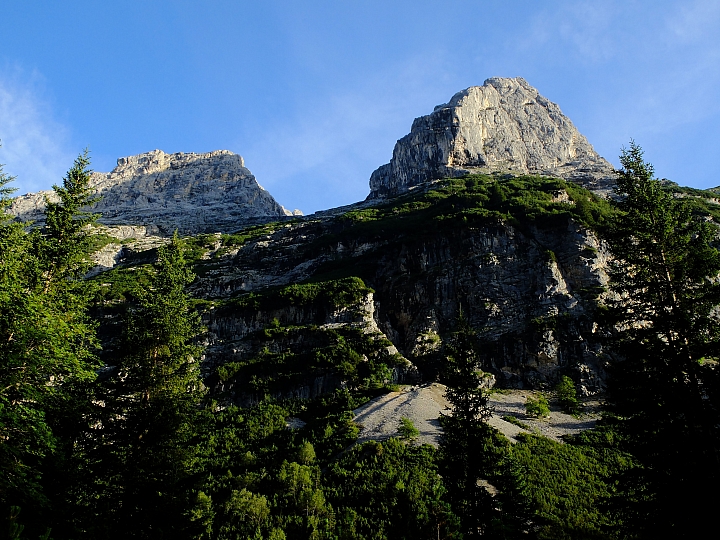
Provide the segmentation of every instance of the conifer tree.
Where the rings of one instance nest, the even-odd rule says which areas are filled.
[[[608,401],[627,449],[638,457],[643,467],[628,479],[625,497],[633,500],[635,504],[623,504],[627,511],[626,522],[636,526],[640,535],[650,537],[695,537],[710,521],[715,507],[706,490],[720,479],[719,424],[715,362],[719,356],[720,330],[717,309],[720,299],[720,257],[714,245],[718,229],[706,220],[695,218],[682,199],[676,199],[653,175],[653,167],[644,161],[642,149],[632,141],[630,148],[622,151],[617,190],[620,218],[609,240],[616,260],[610,285],[615,298],[610,304],[611,320],[616,330]]]
[[[485,422],[490,415],[487,393],[481,386],[480,358],[477,353],[479,349],[475,332],[461,313],[458,320],[458,327],[450,344],[442,379],[447,387],[445,397],[451,405],[451,414],[442,417],[443,435],[440,445],[441,459],[441,471],[453,510],[460,518],[465,534],[470,537],[483,535],[493,518],[493,501],[488,491],[479,481],[488,479],[499,459],[492,430]]]
[[[109,534],[127,537],[156,538],[163,535],[171,536],[184,528],[185,499],[181,486],[192,470],[195,453],[193,445],[194,425],[205,392],[200,373],[201,349],[194,343],[201,330],[199,316],[192,308],[185,288],[194,278],[184,258],[182,244],[176,234],[168,245],[159,248],[157,261],[148,287],[136,290],[133,304],[127,315],[122,357],[110,385],[103,437],[108,440],[105,448],[112,454],[99,462],[114,463],[114,478],[109,479],[109,484],[116,486],[117,494],[106,492],[104,498],[110,515],[115,515],[115,527]]]
[[[522,472],[509,453],[509,442],[487,423],[492,411],[489,405],[488,390],[484,387],[481,368],[482,359],[478,352],[481,348],[477,334],[461,312],[458,318],[457,327],[450,342],[442,381],[447,385],[445,396],[451,406],[451,414],[441,418],[443,434],[440,444],[440,471],[447,489],[452,510],[460,519],[464,536],[511,539],[527,536],[533,527],[530,507]],[[498,491],[493,497],[486,487],[490,482]]]
[[[1,201],[0,226],[0,469],[0,505],[17,504],[24,506],[43,503],[46,499],[40,483],[42,461],[57,447],[59,440],[51,418],[61,418],[72,396],[71,388],[78,382],[95,378],[95,327],[86,314],[89,290],[82,278],[88,267],[88,233],[84,228],[96,218],[82,209],[91,203],[89,159],[86,153],[78,157],[60,186],[52,186],[60,200],[46,206],[46,226],[28,233],[25,226],[4,213],[10,202],[8,196],[11,191],[4,186],[12,179],[0,171]]]
[[[88,227],[98,219],[99,215],[90,212],[86,209],[99,200],[92,192],[90,185],[91,173],[89,169],[90,160],[87,150],[76,159],[64,179],[62,186],[54,185],[53,190],[59,201],[53,201],[46,196],[45,224],[40,235],[36,240],[41,273],[40,278],[43,292],[55,295],[55,299],[64,303],[69,307],[74,301],[81,301],[87,304],[85,293],[89,284],[81,279],[89,268],[88,256],[90,248],[92,234]]]

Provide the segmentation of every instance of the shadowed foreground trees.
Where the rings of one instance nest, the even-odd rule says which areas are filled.
[[[653,178],[653,167],[644,161],[642,149],[633,142],[621,155],[621,166],[616,192],[621,197],[617,205],[621,212],[609,241],[616,261],[612,271],[610,288],[616,299],[610,302],[610,320],[618,330],[614,339],[608,402],[614,417],[614,426],[621,435],[624,448],[636,456],[643,466],[626,477],[622,505],[626,524],[644,537],[701,537],[700,532],[709,530],[716,508],[716,497],[708,495],[720,479],[720,425],[717,360],[720,355],[720,321],[716,310],[720,300],[720,256],[717,250],[717,227],[704,219],[693,216],[688,205],[664,189],[661,182]]]
[[[196,432],[201,404],[206,392],[200,373],[200,348],[194,343],[201,330],[199,315],[191,308],[185,288],[194,278],[185,261],[180,240],[176,234],[168,244],[161,247],[147,287],[136,288],[134,298],[126,317],[119,361],[112,375],[100,390],[103,405],[100,414],[102,428],[97,435],[102,443],[88,454],[100,469],[95,472],[96,477],[105,480],[112,488],[99,493],[105,522],[112,527],[104,532],[107,537],[155,538],[176,535],[188,526],[186,515],[189,504],[185,486],[197,460]]]
[[[134,301],[127,314],[119,364],[108,369],[113,375],[96,383],[96,325],[87,314],[94,285],[83,277],[87,273],[92,233],[89,227],[97,217],[84,210],[95,201],[91,191],[88,153],[79,156],[60,186],[54,186],[57,202],[46,200],[45,226],[31,230],[5,213],[12,190],[4,186],[13,179],[0,172],[0,359],[0,512],[18,532],[26,523],[26,535],[40,534],[51,522],[56,526],[53,535],[100,537],[156,537],[185,527],[186,489],[179,487],[195,465],[195,421],[205,392],[199,372],[200,350],[193,341],[200,331],[199,319],[183,289],[194,278],[184,259],[182,245],[177,237],[161,249],[147,287],[134,289]]]

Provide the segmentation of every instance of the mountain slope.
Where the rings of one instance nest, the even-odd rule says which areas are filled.
[[[233,364],[212,384],[242,401],[252,394],[315,395],[343,383],[360,385],[366,377],[397,380],[432,379],[443,362],[444,343],[453,330],[461,309],[484,341],[484,369],[503,386],[525,387],[552,384],[562,373],[571,374],[589,394],[601,390],[603,373],[601,349],[594,322],[597,299],[606,284],[605,266],[608,253],[593,231],[602,226],[609,204],[570,182],[550,178],[477,175],[444,181],[376,205],[334,215],[270,224],[231,235],[206,235],[187,240],[194,246],[195,269],[199,277],[190,290],[200,303],[208,329],[206,372],[219,374],[223,364]],[[123,281],[137,275],[136,267],[152,259],[139,253],[115,269],[96,278],[104,283],[105,304],[111,311],[122,294]]]

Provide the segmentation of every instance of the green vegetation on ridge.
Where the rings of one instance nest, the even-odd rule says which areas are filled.
[[[530,176],[509,177],[482,175],[471,175],[458,179],[444,180],[424,191],[406,194],[384,205],[351,211],[343,215],[342,219],[358,224],[357,230],[368,233],[386,227],[397,232],[411,234],[421,225],[432,222],[441,229],[461,223],[468,226],[493,224],[501,221],[520,226],[539,226],[562,222],[568,218],[573,218],[595,230],[607,224],[613,213],[612,207],[607,201],[576,185],[557,178]]]
[[[579,186],[561,179],[535,176],[508,177],[499,175],[472,175],[463,178],[442,180],[424,189],[418,189],[376,206],[350,211],[336,218],[337,226],[302,248],[309,258],[342,243],[347,244],[380,241],[390,249],[396,244],[409,245],[426,242],[433,237],[447,237],[482,228],[514,226],[532,238],[536,229],[566,228],[569,219],[596,231],[602,231],[611,223],[615,211],[610,203]],[[370,253],[354,257],[350,265],[346,260],[328,261],[317,270],[315,279],[326,280],[349,276],[358,276],[371,281],[376,271],[375,255]]]
[[[370,293],[375,292],[358,277],[350,277],[342,279],[289,285],[284,287],[269,289],[259,293],[249,293],[229,302],[234,308],[243,309],[249,308],[266,311],[291,306],[319,305],[338,308],[357,305]]]

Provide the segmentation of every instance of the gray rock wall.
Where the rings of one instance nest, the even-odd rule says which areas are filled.
[[[559,107],[542,96],[522,78],[490,78],[482,86],[469,88],[454,95],[449,103],[437,106],[432,114],[415,119],[409,134],[398,141],[394,149],[391,162],[378,168],[371,176],[369,198],[380,198],[401,193],[416,185],[442,178],[462,176],[471,172],[508,172],[514,174],[536,174],[559,177],[575,182],[597,192],[608,192],[614,184],[614,170],[611,164],[597,154],[587,140],[561,111]]]
[[[400,249],[391,249],[379,262],[378,277],[372,284],[376,291],[378,326],[412,362],[423,365],[423,356],[443,358],[440,345],[453,329],[460,310],[478,332],[483,343],[484,369],[494,374],[502,386],[529,387],[553,383],[561,374],[570,374],[590,392],[600,391],[604,374],[600,342],[593,323],[596,296],[606,282],[607,249],[594,235],[570,222],[565,229],[522,231],[504,224],[471,231],[461,230],[451,236],[438,237],[403,245]],[[440,342],[426,350],[434,333]],[[401,268],[404,279],[392,279]]]
[[[460,307],[485,342],[486,367],[503,386],[528,387],[552,383],[563,373],[571,374],[590,394],[602,389],[603,367],[601,343],[593,322],[597,296],[607,282],[607,248],[590,232],[571,220],[558,227],[521,230],[506,223],[478,228],[462,227],[449,234],[434,234],[429,226],[427,234],[413,239],[389,236],[356,238],[351,241],[323,241],[340,237],[337,221],[331,220],[291,224],[220,259],[192,286],[194,296],[221,298],[309,279],[328,264],[360,272],[367,285],[375,290],[362,309],[367,326],[378,328],[408,360],[418,365],[443,361],[443,344],[454,329]],[[228,350],[229,342],[241,338],[248,329],[260,329],[274,316],[286,325],[315,316],[308,312],[291,308],[240,323],[232,314],[216,314],[212,323],[217,330],[211,355],[216,363],[235,354],[245,355],[238,346]],[[335,323],[335,315],[322,322]]]

